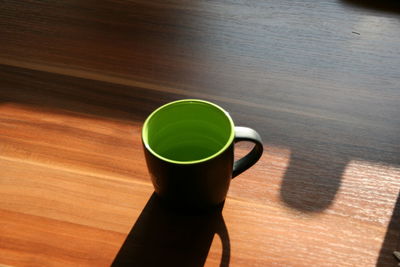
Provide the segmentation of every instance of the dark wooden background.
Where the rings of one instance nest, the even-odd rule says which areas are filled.
[[[0,264],[20,266],[107,266],[114,262],[114,267],[129,262],[134,266],[329,266],[397,266],[392,253],[400,244],[400,8],[397,1],[326,0],[322,1],[235,1],[89,1],[0,1]],[[166,102],[183,98],[198,98],[213,101],[230,112],[236,124],[257,129],[264,140],[265,152],[259,163],[233,181],[223,211],[205,215],[187,216],[172,213],[154,196],[142,153],[140,141],[141,124],[151,111]],[[238,144],[237,153],[242,156],[250,147],[246,144]]]

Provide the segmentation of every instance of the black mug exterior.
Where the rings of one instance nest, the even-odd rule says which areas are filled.
[[[192,164],[178,164],[165,161],[155,156],[144,147],[147,164],[155,191],[160,197],[175,205],[186,207],[193,207],[198,208],[211,206],[221,203],[225,199],[230,183],[232,175],[233,163],[233,142],[225,151],[216,157],[206,161]]]
[[[217,205],[221,203],[225,200],[227,194],[231,179],[244,171],[256,163],[261,156],[263,151],[263,146],[262,141],[258,133],[251,128],[243,127],[235,127],[235,138],[227,148],[219,155],[206,161],[190,164],[182,164],[169,162],[161,159],[150,152],[142,140],[147,165],[155,191],[161,198],[167,201],[176,207],[202,209]],[[241,141],[249,141],[255,144],[254,148],[243,158],[234,163],[234,143]]]

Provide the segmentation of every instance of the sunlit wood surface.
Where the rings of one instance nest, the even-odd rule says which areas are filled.
[[[315,1],[200,1],[1,1],[0,6],[0,266],[163,266],[397,266],[392,252],[400,247],[400,9],[396,1],[327,0]],[[184,98],[200,98],[215,102],[230,112],[236,125],[249,126],[259,131],[264,141],[265,154],[254,167],[233,180],[223,211],[200,215],[178,214],[166,209],[153,193],[140,142],[140,132],[143,121],[152,110],[166,102]],[[237,144],[237,158],[251,148],[246,144]]]

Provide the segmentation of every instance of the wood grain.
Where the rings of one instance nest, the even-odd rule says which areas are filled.
[[[353,0],[295,1],[113,1],[3,1],[0,15],[0,265],[20,266],[123,266],[130,262],[135,266],[168,264],[175,266],[396,266],[392,251],[400,248],[400,10],[395,0],[377,3]],[[165,208],[154,195],[141,150],[140,133],[142,122],[152,110],[167,102],[182,98],[202,98],[219,104],[230,112],[236,124],[256,128],[264,140],[265,152],[259,163],[233,181],[222,213],[191,215],[176,214]],[[247,152],[249,144],[237,144],[237,157]]]

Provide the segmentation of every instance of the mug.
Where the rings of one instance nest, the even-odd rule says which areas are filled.
[[[165,104],[151,113],[145,121],[142,130],[142,142],[147,165],[155,191],[161,198],[176,206],[188,208],[205,208],[215,206],[225,201],[231,179],[243,172],[257,162],[263,153],[263,145],[260,136],[255,130],[245,127],[235,127],[230,115],[224,109],[213,103],[207,101],[195,99],[184,99]],[[234,162],[234,142],[249,141],[254,143],[252,150],[244,157]]]

